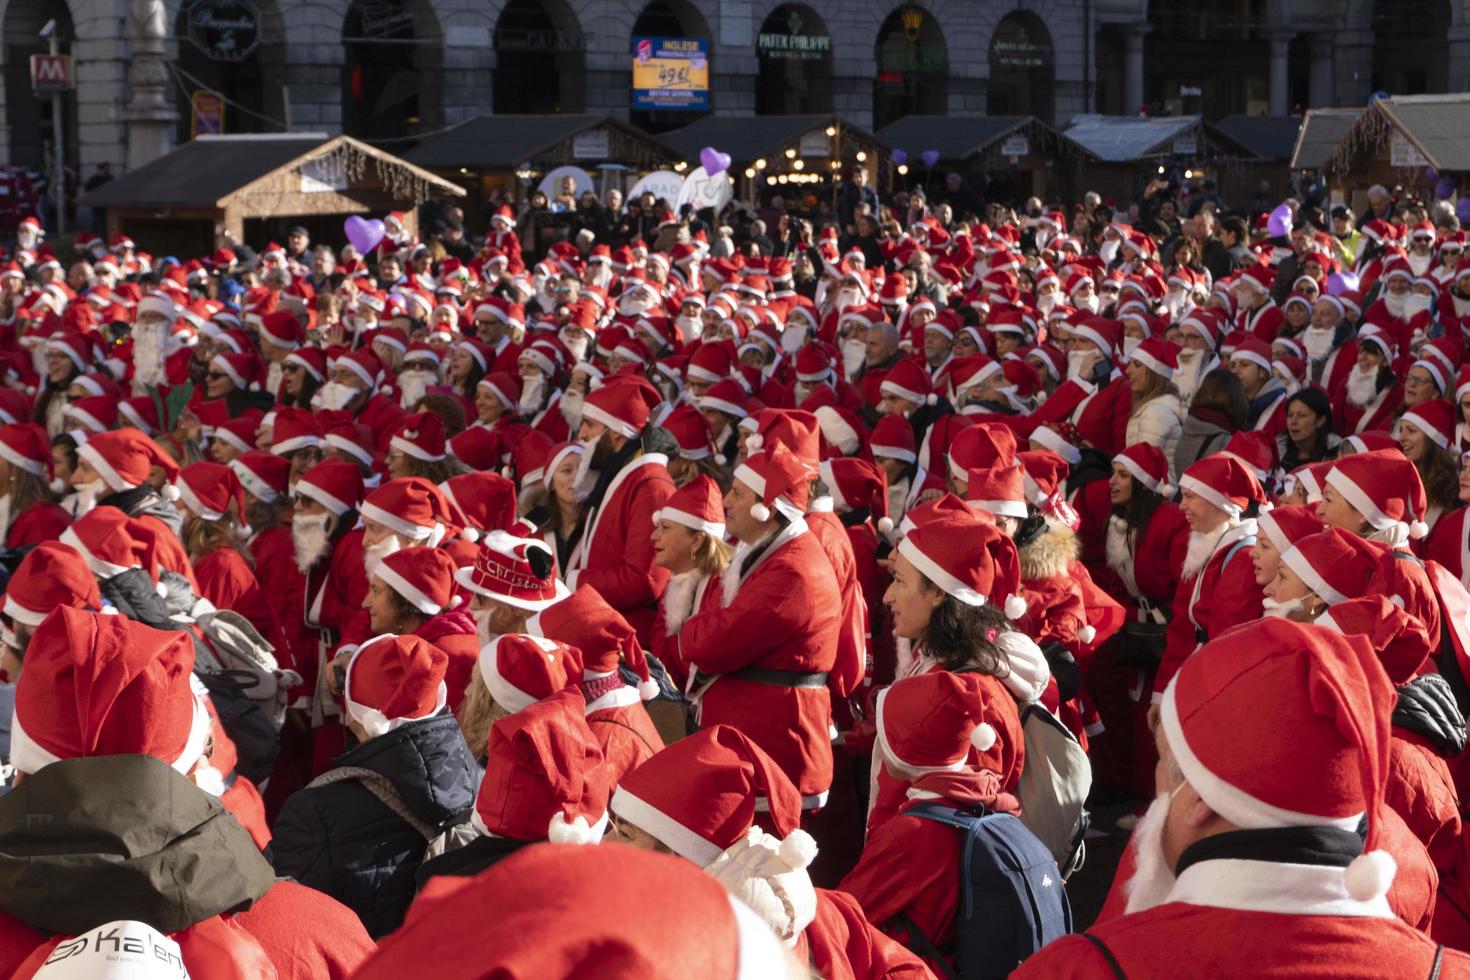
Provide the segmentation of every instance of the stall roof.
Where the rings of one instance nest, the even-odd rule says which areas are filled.
[[[1351,157],[1359,147],[1369,145],[1376,148],[1393,132],[1397,132],[1410,142],[1434,169],[1449,172],[1470,172],[1470,92],[1438,95],[1391,96],[1373,100],[1359,116],[1331,154],[1330,162],[1336,170],[1348,169]]]
[[[1122,163],[1150,157],[1171,155],[1173,141],[1191,130],[1195,131],[1207,141],[1238,156],[1255,158],[1255,152],[1239,140],[1195,115],[1163,117],[1123,116],[1110,116],[1095,114],[1080,114],[1073,117],[1063,135],[1081,145],[1103,162]]]
[[[711,116],[702,118],[676,131],[660,137],[686,160],[697,160],[702,147],[710,146],[730,154],[733,161],[742,163],[762,157],[769,157],[799,142],[803,134],[832,125],[840,125],[845,137],[885,148],[888,144],[883,140],[835,115]]]
[[[1290,167],[1294,169],[1321,170],[1336,147],[1364,111],[1357,108],[1309,109],[1305,116],[1292,153]]]
[[[81,203],[95,207],[214,207],[230,193],[311,152],[330,138],[324,133],[205,136],[191,141],[142,167],[124,173],[86,195]]]
[[[1028,135],[1043,134],[1078,155],[1087,154],[1088,150],[1033,116],[974,116],[909,115],[898,119],[875,134],[881,142],[891,147],[902,148],[914,159],[925,150],[937,150],[943,160],[961,160],[977,155],[1017,131],[1025,130]]]
[[[1303,123],[1303,116],[1272,117],[1236,114],[1223,117],[1215,124],[1219,130],[1249,148],[1259,157],[1265,160],[1287,160],[1291,158]]]
[[[428,137],[403,155],[406,160],[428,169],[448,170],[462,167],[478,170],[508,170],[537,159],[583,131],[606,127],[653,146],[658,154],[673,160],[677,156],[666,143],[636,127],[607,114],[533,114],[529,115],[482,115]]]

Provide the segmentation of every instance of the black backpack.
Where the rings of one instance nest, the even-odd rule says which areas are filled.
[[[1049,849],[1013,815],[985,811],[966,811],[937,801],[921,803],[904,811],[908,815],[954,827],[966,835],[960,863],[961,884],[960,901],[954,924],[955,970],[947,970],[941,954],[910,922],[904,921],[916,951],[930,959],[939,969],[960,980],[984,980],[1007,977],[1019,964],[1049,942],[1072,931],[1072,915],[1062,876]]]

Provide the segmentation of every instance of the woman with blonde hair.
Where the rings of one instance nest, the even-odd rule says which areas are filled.
[[[672,576],[661,600],[654,628],[653,651],[677,682],[687,691],[692,678],[687,665],[679,654],[678,634],[683,624],[692,615],[705,609],[718,607],[720,594],[719,579],[729,565],[734,549],[726,542],[722,496],[719,486],[707,475],[699,475],[675,493],[661,509],[654,513],[655,525],[652,533],[655,565],[670,570]]]

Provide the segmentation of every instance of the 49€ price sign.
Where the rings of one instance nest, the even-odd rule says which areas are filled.
[[[699,38],[674,38],[638,37],[633,39],[633,108],[648,110],[705,110],[709,105],[708,39]]]

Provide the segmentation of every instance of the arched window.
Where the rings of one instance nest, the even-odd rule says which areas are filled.
[[[46,171],[49,178],[57,136],[50,97],[39,98],[32,93],[30,74],[30,55],[49,52],[48,41],[38,35],[48,20],[55,20],[55,35],[59,40],[61,54],[74,50],[75,30],[68,5],[60,0],[10,0],[6,8],[3,24],[7,123],[10,137],[10,162]],[[76,98],[74,90],[63,97],[65,162],[74,167],[77,160],[78,135]]]
[[[909,3],[892,11],[880,27],[876,45],[877,76],[874,91],[874,128],[880,129],[897,119],[910,114],[947,114],[948,72],[947,49],[940,25],[927,10]]]
[[[765,19],[757,36],[758,69],[755,113],[759,115],[786,115],[825,114],[833,111],[832,38],[822,18],[806,4],[788,3],[777,7]]]
[[[582,111],[585,104],[585,39],[574,13],[563,0],[511,0],[502,11],[495,28],[496,65],[493,83],[493,104],[495,114],[532,114]]]
[[[1049,31],[1043,21],[1034,13],[1018,11],[1006,16],[996,27],[989,49],[989,79],[987,93],[987,114],[993,116],[1017,116],[1030,115],[1051,122],[1054,110],[1055,68],[1054,51]]]
[[[345,48],[343,98],[343,132],[367,140],[397,139],[442,126],[442,36],[427,0],[353,0],[344,20],[343,41]]]
[[[216,93],[224,99],[222,120],[206,110],[200,114],[200,132],[243,133],[283,130],[285,110],[283,102],[285,47],[284,28],[273,0],[193,0],[181,6],[175,22],[175,35],[178,40],[176,102],[179,116],[177,138],[181,143],[195,136],[193,113],[196,92]]]
[[[1448,91],[1448,33],[1451,22],[1451,6],[1444,0],[1375,0],[1371,25],[1374,37],[1372,76],[1372,89],[1395,95],[1407,95]]]
[[[633,55],[634,38],[680,38],[702,39],[711,42],[711,33],[703,16],[689,0],[649,0],[635,21],[630,42],[630,59]],[[630,122],[649,132],[668,132],[682,127],[708,113],[703,110],[635,109],[630,112]],[[712,94],[709,103],[713,106]]]

